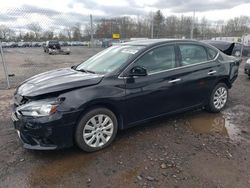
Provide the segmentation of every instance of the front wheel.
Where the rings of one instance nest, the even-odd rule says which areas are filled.
[[[227,102],[228,98],[228,89],[227,85],[223,83],[220,83],[216,85],[212,92],[210,96],[209,103],[206,107],[207,110],[214,113],[220,112],[225,106]]]
[[[87,152],[91,152],[99,150],[106,147],[111,144],[117,134],[118,126],[117,118],[113,112],[105,108],[97,108],[87,112],[82,118],[78,125],[76,129],[75,136],[76,143],[80,149],[81,149]]]

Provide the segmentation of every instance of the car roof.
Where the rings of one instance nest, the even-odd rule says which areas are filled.
[[[147,46],[156,45],[164,43],[177,42],[177,41],[180,42],[197,42],[196,40],[186,39],[167,39],[163,38],[165,39],[153,39],[137,40],[123,43],[122,45],[138,45]]]

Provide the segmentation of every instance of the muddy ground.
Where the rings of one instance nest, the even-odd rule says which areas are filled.
[[[10,107],[13,90],[0,90],[0,187],[116,187],[200,187],[250,187],[250,98],[250,80],[243,72],[244,62],[241,66],[239,77],[230,91],[230,99],[224,111],[218,114],[210,114],[202,110],[190,112],[159,119],[118,133],[117,138],[111,146],[101,151],[89,154],[81,151],[75,147],[58,151],[31,151],[23,149],[10,119]],[[49,60],[60,59],[67,64],[67,60],[62,57],[51,56]]]

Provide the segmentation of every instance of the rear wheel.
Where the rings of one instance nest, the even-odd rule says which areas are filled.
[[[214,113],[220,112],[225,106],[227,102],[228,98],[228,89],[227,85],[223,83],[220,83],[216,85],[212,92],[210,96],[209,103],[206,107],[207,110]]]
[[[97,108],[87,112],[82,118],[78,125],[76,129],[75,135],[75,139],[78,146],[78,147],[87,152],[91,152],[99,150],[106,147],[111,144],[115,137],[117,133],[118,128],[118,124],[117,119],[113,112],[105,108]]]

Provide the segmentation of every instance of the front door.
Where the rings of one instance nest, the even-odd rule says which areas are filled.
[[[180,81],[175,77],[176,59],[176,49],[174,44],[172,45],[168,45],[157,47],[147,52],[136,61],[131,67],[140,66],[146,68],[148,75],[146,76],[134,77],[130,77],[126,78],[126,104],[127,108],[126,117],[128,121],[127,123],[130,124],[135,123],[139,121],[154,117],[173,111],[177,110],[178,106],[178,102],[181,95],[180,87],[178,87]]]

